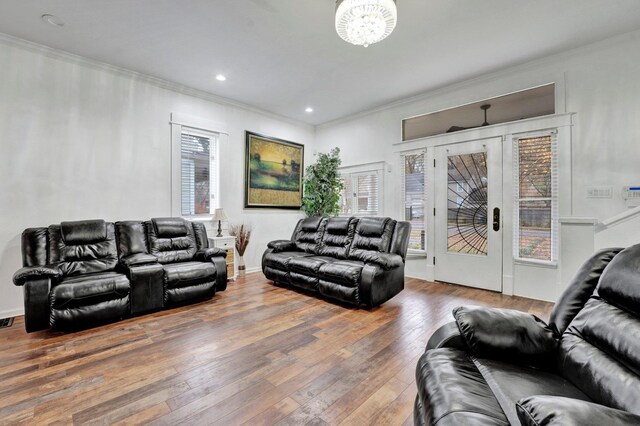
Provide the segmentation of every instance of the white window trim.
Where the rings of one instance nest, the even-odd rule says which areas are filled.
[[[401,211],[400,216],[404,222],[408,220],[405,215],[405,200],[404,173],[404,157],[410,155],[417,155],[421,154],[424,155],[424,180],[425,178],[424,186],[425,190],[424,197],[424,213],[425,249],[423,250],[409,248],[407,251],[408,255],[411,255],[415,257],[419,257],[426,256],[428,244],[427,239],[427,213],[428,209],[427,202],[427,192],[428,188],[427,181],[428,162],[426,149],[419,149],[415,150],[404,151],[400,152],[398,162],[399,166],[399,181],[401,190],[400,199],[400,203]]]
[[[354,177],[358,175],[362,175],[374,172],[376,172],[378,176],[378,211],[374,214],[362,214],[358,213],[344,214],[340,213],[339,216],[347,217],[352,216],[363,217],[380,216],[384,216],[384,201],[383,197],[384,193],[384,176],[386,168],[386,161],[378,162],[366,163],[355,165],[345,166],[338,168],[338,173],[340,176],[348,174]]]
[[[171,130],[171,215],[175,217],[184,217],[191,220],[202,221],[210,221],[213,216],[214,209],[220,207],[220,176],[221,162],[219,161],[220,155],[220,146],[222,141],[228,137],[228,132],[225,124],[201,118],[179,113],[172,113],[170,122]],[[201,136],[210,137],[216,134],[218,135],[215,151],[212,153],[217,162],[217,166],[215,171],[216,175],[211,177],[215,180],[217,198],[215,204],[210,207],[212,213],[186,216],[182,215],[181,206],[181,139],[182,133],[187,133]]]
[[[558,158],[560,150],[558,146],[558,129],[551,130],[514,134],[512,140],[513,166],[513,259],[515,264],[529,264],[544,267],[544,266],[553,267],[557,266],[559,251],[559,181]],[[551,201],[551,260],[544,260],[520,257],[519,248],[520,233],[519,218],[519,210],[521,200],[519,194],[519,148],[518,141],[524,139],[546,137],[551,136],[551,197],[529,198],[524,200],[537,201]]]

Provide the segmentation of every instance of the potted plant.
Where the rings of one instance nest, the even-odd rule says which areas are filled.
[[[341,162],[340,155],[340,149],[336,147],[332,149],[329,153],[319,153],[316,162],[306,168],[304,179],[304,194],[301,208],[307,216],[320,216],[337,215],[340,211],[340,198],[344,185],[338,171]]]
[[[238,276],[244,276],[246,269],[244,259],[243,257],[250,240],[252,230],[250,225],[244,224],[242,223],[238,225],[231,225],[230,229],[229,234],[235,237],[235,246],[238,253]]]

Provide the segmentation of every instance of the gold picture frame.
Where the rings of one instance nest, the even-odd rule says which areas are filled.
[[[301,209],[303,189],[304,145],[247,131],[245,135],[246,146],[245,157],[245,208]]]

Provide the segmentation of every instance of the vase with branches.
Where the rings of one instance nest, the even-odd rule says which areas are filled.
[[[306,168],[304,179],[304,194],[301,208],[307,216],[320,216],[337,215],[340,211],[340,196],[344,186],[342,179],[340,177],[338,169],[341,163],[340,154],[340,149],[336,147],[332,149],[329,153],[319,153],[316,162]]]
[[[246,269],[244,259],[243,257],[250,240],[252,229],[251,225],[242,223],[240,224],[232,224],[230,228],[229,234],[235,237],[235,247],[238,254],[238,274],[243,277]]]

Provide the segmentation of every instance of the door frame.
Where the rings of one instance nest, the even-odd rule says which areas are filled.
[[[551,280],[551,275],[543,273],[545,268],[550,273],[558,267],[536,265],[514,260],[513,253],[513,157],[512,143],[514,136],[554,129],[558,130],[558,158],[559,186],[561,190],[559,196],[559,217],[569,217],[573,215],[572,165],[571,157],[572,131],[574,113],[563,113],[494,125],[407,141],[393,143],[394,151],[397,155],[397,170],[404,166],[400,163],[400,154],[416,152],[420,150],[425,150],[426,181],[425,210],[431,213],[435,206],[432,187],[435,177],[433,166],[435,147],[460,142],[497,137],[503,137],[503,199],[502,206],[503,246],[503,294],[513,295],[515,286],[526,288],[539,285],[540,273]],[[435,231],[432,215],[425,215],[426,253],[407,256],[412,276],[430,281],[434,281],[435,273],[433,258],[435,248],[432,236]],[[400,220],[405,217],[402,202],[402,193],[387,197],[385,214],[393,215]],[[400,187],[401,173],[396,173],[396,187]],[[520,290],[515,293],[524,293]]]

